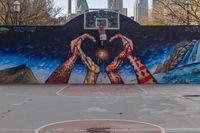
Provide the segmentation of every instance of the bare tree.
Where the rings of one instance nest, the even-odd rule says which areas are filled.
[[[144,25],[153,25],[152,18],[148,17],[144,16],[146,17],[141,17],[138,22],[139,24]]]
[[[152,24],[166,24],[171,25],[176,24],[182,25],[187,24],[188,20],[188,14],[190,17],[190,24],[197,25],[199,25],[200,23],[200,0],[162,0],[156,0],[156,1],[152,14]],[[190,3],[187,3],[188,2]]]
[[[58,19],[56,19],[57,16],[61,14],[62,8],[60,7],[56,7],[54,1],[55,0],[20,0],[21,6],[21,10],[19,14],[19,24],[24,25],[51,25],[56,24],[58,23]],[[15,15],[13,11],[13,4],[14,0],[0,0],[0,13],[1,11],[0,18],[0,24],[10,25],[15,24]]]

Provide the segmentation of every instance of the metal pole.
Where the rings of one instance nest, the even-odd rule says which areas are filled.
[[[19,13],[17,13],[17,25],[19,25]]]
[[[19,25],[19,13],[18,12],[14,13],[16,14],[16,25]]]
[[[20,2],[16,0],[13,4],[13,8],[15,15],[15,24],[18,25],[19,25],[19,20],[20,6]]]
[[[68,0],[68,16],[71,15],[72,11],[72,0]]]
[[[18,14],[19,13],[15,12],[15,24],[18,25]]]

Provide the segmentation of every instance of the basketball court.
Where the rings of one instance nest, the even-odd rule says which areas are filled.
[[[16,86],[12,85],[6,86],[0,86],[0,133],[62,133],[71,130],[78,132],[97,132],[112,133],[113,131],[118,132],[141,133],[196,133],[200,132],[199,125],[200,116],[199,113],[200,108],[199,103],[200,99],[198,96],[200,92],[198,85],[156,85],[140,86],[136,85],[114,86],[105,85],[103,86],[88,86],[66,85],[54,86],[56,85],[48,86],[44,85],[28,86]],[[120,88],[122,89],[122,93],[119,92]]]

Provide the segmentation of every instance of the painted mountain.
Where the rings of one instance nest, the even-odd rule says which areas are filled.
[[[22,65],[17,67],[11,68],[9,68],[4,70],[0,70],[0,83],[9,84],[34,84],[38,83],[38,82],[30,68],[27,67],[27,65]]]
[[[199,83],[200,73],[200,40],[194,40],[190,42],[188,41],[184,41],[178,44],[177,45],[173,52],[171,54],[169,59],[167,60],[162,64],[158,65],[156,70],[155,72],[155,76],[158,80],[159,78],[160,83],[182,83],[186,84],[191,83],[195,83],[195,84]]]

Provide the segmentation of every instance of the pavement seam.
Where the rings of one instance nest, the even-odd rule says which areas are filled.
[[[35,129],[0,129],[0,131],[35,131]]]
[[[146,98],[157,97],[163,97],[170,98],[168,97],[172,98],[171,97],[181,98],[185,99],[180,95],[158,95],[160,94],[156,95],[151,95],[153,94],[149,95],[138,95],[132,96],[134,95],[130,96],[124,96],[126,95],[122,96],[115,96],[111,95],[103,96],[69,96],[60,94],[58,95],[52,96],[48,96],[42,95],[44,96],[40,95],[42,96],[34,95],[21,95],[5,93],[4,94],[0,94],[1,95],[6,96],[4,95],[13,96],[28,96],[32,97],[45,98],[45,97],[48,98],[58,98],[58,96],[61,98],[71,98],[80,99],[84,98],[91,99],[108,98],[108,99],[119,98],[137,98],[142,97]],[[108,97],[111,96],[113,97]]]

